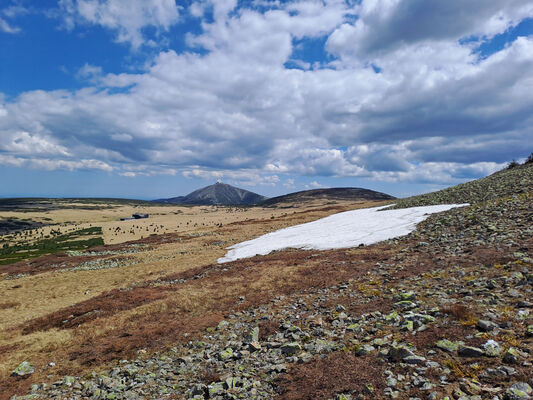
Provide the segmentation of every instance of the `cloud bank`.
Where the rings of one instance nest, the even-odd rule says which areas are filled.
[[[88,83],[80,90],[29,91],[9,100],[0,95],[0,164],[70,169],[83,168],[105,170],[132,177],[138,174],[180,174],[186,177],[226,177],[253,184],[278,185],[281,175],[363,177],[392,182],[451,183],[491,173],[511,159],[524,154],[525,143],[533,143],[533,36],[516,37],[490,54],[481,54],[478,48],[533,16],[532,1],[452,0],[439,3],[416,0],[364,0],[359,3],[339,0],[285,2],[255,1],[239,8],[235,0],[193,2],[180,10],[174,1],[60,0],[64,24],[73,29],[80,24],[99,25],[113,32],[114,41],[130,44],[132,51],[150,43],[142,29],[152,26],[163,35],[184,20],[200,22],[202,31],[186,33],[186,50],[165,49],[149,60],[143,72],[110,74],[97,65],[80,65],[79,77]],[[303,48],[323,42],[315,60]]]

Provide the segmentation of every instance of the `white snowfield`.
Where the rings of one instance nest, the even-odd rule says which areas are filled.
[[[417,224],[423,221],[431,214],[449,210],[456,207],[468,206],[470,204],[451,204],[378,211],[391,205],[380,207],[361,209],[339,213],[308,223],[297,225],[266,234],[257,238],[237,244],[227,248],[229,250],[225,256],[218,259],[218,263],[230,262],[239,259],[268,254],[273,251],[290,248],[323,250],[354,247],[362,244],[367,245],[408,234],[415,229]]]

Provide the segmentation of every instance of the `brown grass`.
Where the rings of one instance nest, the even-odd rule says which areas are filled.
[[[261,321],[259,324],[259,338],[261,341],[265,340],[270,336],[278,332],[279,328],[279,321],[270,319],[271,320]]]
[[[0,310],[4,310],[12,308],[14,308],[20,305],[20,303],[18,302],[7,302],[5,303],[0,303]]]
[[[38,331],[45,331],[53,328],[64,329],[72,328],[81,325],[98,318],[102,318],[111,316],[121,311],[125,311],[156,300],[164,298],[169,288],[160,288],[140,287],[130,290],[115,290],[107,292],[67,308],[62,309],[50,314],[29,321],[22,326],[22,333],[25,335]]]
[[[467,306],[461,303],[452,303],[454,304],[449,304],[442,307],[441,310],[442,312],[451,316],[460,321],[468,321],[472,319],[474,315],[472,310]]]
[[[221,377],[219,373],[215,370],[212,368],[206,367],[205,370],[200,373],[200,381],[207,385],[211,384],[211,383],[220,381]]]
[[[374,394],[366,398],[379,398],[385,386],[385,380],[383,376],[385,364],[371,356],[358,357],[348,353],[334,353],[323,359],[319,359],[306,363],[294,366],[277,381],[280,393],[279,400],[326,400],[332,398],[335,394],[352,391],[360,393],[366,384],[371,384],[374,389]]]

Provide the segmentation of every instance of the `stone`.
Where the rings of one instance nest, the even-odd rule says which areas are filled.
[[[227,389],[231,389],[237,386],[238,380],[238,378],[232,377],[228,377],[224,382],[224,387]]]
[[[413,365],[416,365],[424,363],[426,360],[425,358],[420,356],[414,355],[410,356],[408,356],[403,358],[402,361],[405,363]]]
[[[256,326],[248,333],[247,338],[246,338],[248,343],[255,342],[259,342],[259,327]]]
[[[34,367],[29,363],[29,362],[25,361],[18,366],[13,370],[11,375],[14,376],[27,376],[33,374],[35,371]]]
[[[222,361],[230,359],[234,356],[234,352],[233,351],[231,348],[226,348],[226,349],[218,353],[218,359]]]
[[[398,381],[394,377],[390,376],[389,376],[386,381],[386,385],[389,387],[394,387],[396,386]]]
[[[503,361],[506,363],[511,364],[516,364],[518,361],[518,356],[519,354],[516,348],[510,347],[505,353],[503,357]]]
[[[413,331],[414,327],[414,325],[413,321],[407,321],[402,325],[401,329],[407,331]]]
[[[458,350],[460,346],[464,345],[464,342],[453,342],[447,339],[442,339],[437,342],[436,345],[439,349],[446,351],[450,353],[454,352]]]
[[[227,327],[228,325],[229,327],[229,322],[224,320],[222,320],[222,322],[221,320],[217,326],[217,330],[221,330]]]
[[[506,390],[505,395],[505,400],[522,400],[531,399],[531,394],[532,396],[533,391],[529,384],[522,382],[516,382],[511,387]]]
[[[526,332],[526,336],[529,337],[533,337],[533,325],[529,325],[527,328]]]
[[[374,391],[374,388],[372,384],[369,384],[365,385],[362,392],[367,395],[371,395]]]
[[[478,320],[476,324],[477,328],[484,332],[486,332],[494,330],[499,328],[499,326],[495,323],[491,321],[485,320]]]
[[[288,343],[281,346],[281,350],[284,355],[290,356],[294,355],[298,353],[302,350],[302,348],[300,344],[296,342],[290,342],[292,343]]]
[[[375,349],[373,346],[366,344],[359,346],[355,349],[355,355],[357,356],[361,356],[366,355],[374,351]]]
[[[481,391],[481,386],[476,382],[474,382],[470,380],[464,379],[460,384],[460,389],[467,394],[471,396],[479,394]]]
[[[486,342],[483,346],[486,355],[490,357],[495,357],[499,355],[501,353],[502,349],[500,345],[495,341],[491,339]]]
[[[248,348],[251,352],[255,352],[261,350],[261,346],[259,342],[255,341],[250,342]]]
[[[337,394],[336,400],[351,400],[354,398],[351,395],[347,394],[339,394],[338,396]]]
[[[415,356],[413,352],[407,348],[403,346],[391,346],[388,352],[388,358],[393,361],[400,361],[407,357],[411,356]]]
[[[466,357],[480,357],[484,355],[484,351],[481,349],[476,347],[466,346],[460,346],[458,350],[458,354],[461,356]]]
[[[356,331],[360,326],[359,324],[355,323],[353,324],[351,324],[346,327],[346,330],[349,331]]]

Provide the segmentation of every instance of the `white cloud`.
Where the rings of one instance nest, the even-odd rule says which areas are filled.
[[[251,187],[258,186],[268,186],[275,187],[280,180],[277,175],[266,175],[261,173],[261,171],[245,170],[207,170],[199,168],[194,168],[183,171],[182,175],[187,178],[196,178],[217,180],[217,182],[222,182]]]
[[[503,2],[499,0],[471,0],[467,2],[459,0],[450,0],[439,2],[430,2],[423,0],[364,0],[353,8],[358,16],[355,22],[342,24],[328,39],[328,50],[343,57],[354,56],[362,60],[418,43],[433,43],[443,41],[454,42],[464,37],[477,36],[485,39],[504,32],[510,27],[517,25],[523,19],[533,16],[533,5],[530,0],[510,0]]]
[[[488,35],[503,28],[487,28],[491,16],[503,14],[504,26],[515,24],[529,12],[524,2],[514,1],[499,5],[490,0],[480,18],[468,5],[463,12],[472,14],[471,23],[466,24],[456,0],[444,6],[460,20],[449,27],[420,1],[365,1],[351,9],[342,1],[254,4],[265,11],[236,8],[235,0],[192,5],[189,11],[201,19],[207,7],[214,7],[214,22],[203,21],[203,33],[188,38],[188,42],[203,47],[203,54],[160,52],[142,73],[107,74],[100,67],[87,64],[79,71],[89,86],[77,91],[31,91],[9,101],[0,98],[0,132],[10,132],[0,150],[16,157],[36,152],[71,164],[75,160],[99,160],[124,175],[181,174],[186,177],[240,182],[249,185],[279,185],[281,175],[336,176],[366,177],[388,181],[430,182],[456,182],[494,170],[523,151],[524,143],[532,143],[533,105],[533,37],[522,37],[488,58],[479,61],[470,44],[462,44],[456,39],[466,34]],[[174,21],[153,11],[144,19],[144,7],[154,6],[154,1],[145,2],[127,25],[116,2],[62,1],[62,8],[79,22],[81,4],[85,21],[111,27],[133,40],[144,40],[140,29],[150,23],[165,29]],[[287,69],[283,63],[295,58],[294,39],[329,36],[327,47],[341,58],[311,70]],[[418,33],[401,37],[406,22],[423,12],[428,14]],[[366,44],[364,38],[376,29],[370,20],[387,30]],[[351,15],[359,11],[362,25],[359,33]],[[21,142],[13,144],[15,132],[28,133]],[[382,69],[376,74],[370,63]],[[381,43],[396,36],[390,45]],[[290,179],[280,185],[293,185]]]
[[[166,31],[178,21],[179,13],[175,0],[60,0],[59,4],[65,26],[69,29],[73,29],[76,24],[84,23],[98,25],[116,32],[116,42],[129,43],[134,49],[148,42],[142,32],[143,27],[152,26],[161,31]]]
[[[290,178],[286,180],[286,182],[282,185],[285,187],[290,189],[294,189],[295,187],[295,180],[291,178]]]
[[[316,181],[312,181],[307,185],[304,186],[307,188],[325,188],[326,186],[321,184]]]
[[[11,34],[16,34],[21,32],[21,29],[18,27],[13,25],[13,23],[8,21],[29,13],[29,10],[21,5],[17,2],[12,2],[12,4],[6,7],[0,9],[0,32]]]
[[[1,16],[0,18],[0,32],[2,32],[12,34],[18,33],[20,32],[20,28],[13,26],[4,19]]]
[[[91,65],[86,63],[77,71],[76,77],[81,80],[86,80],[92,83],[97,83],[101,79],[102,73],[102,68],[98,66]]]
[[[125,133],[117,133],[111,135],[111,139],[121,142],[130,142],[133,140],[133,136]]]
[[[0,165],[23,167],[50,171],[55,170],[67,170],[71,171],[78,170],[99,170],[109,172],[113,172],[113,166],[99,160],[76,160],[78,161],[43,158],[26,158],[10,156],[7,156],[0,154]]]
[[[53,140],[49,138],[23,131],[18,131],[11,134],[4,134],[3,140],[0,146],[0,151],[5,151],[17,155],[40,155],[44,154],[51,155],[68,156],[70,155],[65,147],[57,144]]]

